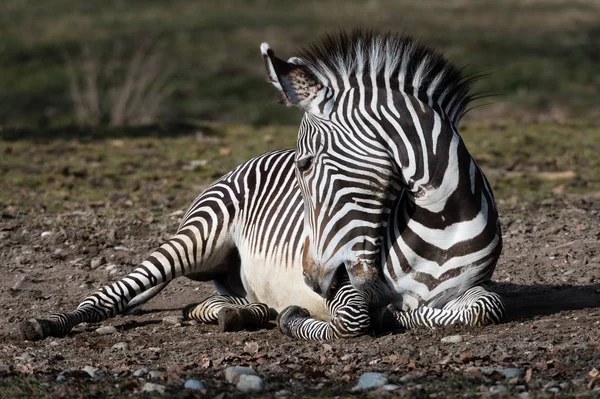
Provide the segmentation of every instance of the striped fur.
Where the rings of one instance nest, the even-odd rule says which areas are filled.
[[[503,314],[502,300],[480,287],[492,274],[501,249],[500,227],[491,188],[458,134],[458,123],[469,101],[469,80],[437,53],[403,36],[358,32],[330,37],[286,62],[277,58],[267,44],[261,46],[269,79],[279,90],[284,103],[301,107],[306,111],[299,130],[297,149],[271,152],[251,159],[216,181],[193,201],[174,236],[154,252],[132,273],[86,297],[74,311],[52,315],[49,319],[31,319],[20,325],[23,338],[30,339],[64,335],[80,322],[98,322],[138,307],[180,275],[200,281],[213,281],[219,293],[270,307],[281,313],[280,328],[291,335],[304,338],[325,338],[351,336],[364,332],[370,323],[369,312],[391,304],[399,311],[398,322],[413,326],[456,322],[473,323],[497,322]],[[220,299],[210,299],[191,313],[202,320],[214,320],[203,312],[217,309]]]

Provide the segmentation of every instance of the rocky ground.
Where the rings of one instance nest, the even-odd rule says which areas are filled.
[[[299,342],[283,336],[276,328],[234,333],[220,333],[217,326],[180,321],[180,308],[213,292],[212,286],[179,279],[146,306],[141,314],[116,318],[100,324],[78,326],[67,338],[30,342],[21,342],[15,333],[18,321],[72,308],[93,289],[123,276],[176,228],[178,215],[132,219],[129,213],[100,208],[49,216],[19,215],[5,209],[0,224],[2,339],[0,358],[0,396],[93,396],[141,394],[193,395],[196,388],[210,396],[243,396],[245,391],[257,390],[266,396],[350,396],[375,391],[377,395],[428,397],[450,397],[502,395],[529,397],[561,395],[600,398],[600,197],[550,200],[544,204],[516,207],[502,203],[505,248],[491,288],[505,297],[509,316],[504,324],[477,329],[454,328],[410,331],[400,334],[327,342]],[[258,377],[231,376],[233,366],[249,366]]]
[[[580,143],[593,138],[596,130],[564,126],[505,128],[468,128],[468,141],[496,189],[504,230],[504,251],[489,289],[504,295],[509,316],[504,323],[479,329],[445,328],[327,342],[300,342],[283,336],[276,328],[222,334],[215,326],[180,321],[181,308],[214,292],[211,285],[179,279],[144,307],[140,314],[116,317],[101,324],[80,325],[65,338],[31,342],[20,341],[15,329],[21,320],[73,309],[90,292],[125,275],[174,232],[182,213],[195,194],[213,178],[251,155],[262,151],[266,143],[275,148],[292,145],[296,134],[290,127],[288,135],[236,127],[215,135],[199,134],[166,140],[151,138],[82,141],[77,139],[0,142],[0,335],[0,397],[73,397],[172,396],[245,397],[250,393],[270,397],[393,396],[435,398],[462,397],[600,397],[600,194],[598,190],[598,148]],[[572,137],[586,133],[579,142]]]

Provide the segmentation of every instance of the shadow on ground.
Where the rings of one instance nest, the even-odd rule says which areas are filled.
[[[600,284],[593,284],[580,286],[543,284],[539,285],[525,285],[509,283],[496,283],[490,288],[502,296],[506,305],[507,315],[506,322],[530,319],[535,317],[555,314],[563,311],[578,310],[590,308],[600,308]]]

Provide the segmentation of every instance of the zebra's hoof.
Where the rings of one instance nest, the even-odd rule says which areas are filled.
[[[52,335],[52,324],[50,321],[41,319],[30,319],[25,321],[24,321],[19,324],[19,330],[20,336],[22,340],[35,341],[42,340],[47,337]]]
[[[299,318],[304,319],[310,317],[310,312],[306,309],[295,305],[293,306],[289,306],[279,313],[276,320],[276,323],[282,333],[288,336],[293,336],[291,326],[293,320]]]
[[[244,330],[246,327],[246,318],[243,309],[239,309],[226,307],[221,309],[218,313],[218,324],[221,332],[231,332]]]

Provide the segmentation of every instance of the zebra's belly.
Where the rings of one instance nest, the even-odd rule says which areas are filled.
[[[327,322],[331,316],[325,307],[323,298],[310,289],[304,282],[300,261],[295,262],[291,267],[283,267],[275,261],[269,261],[259,256],[253,256],[241,263],[241,278],[249,301],[265,303],[279,312],[288,306],[294,305],[306,308],[313,317]]]

